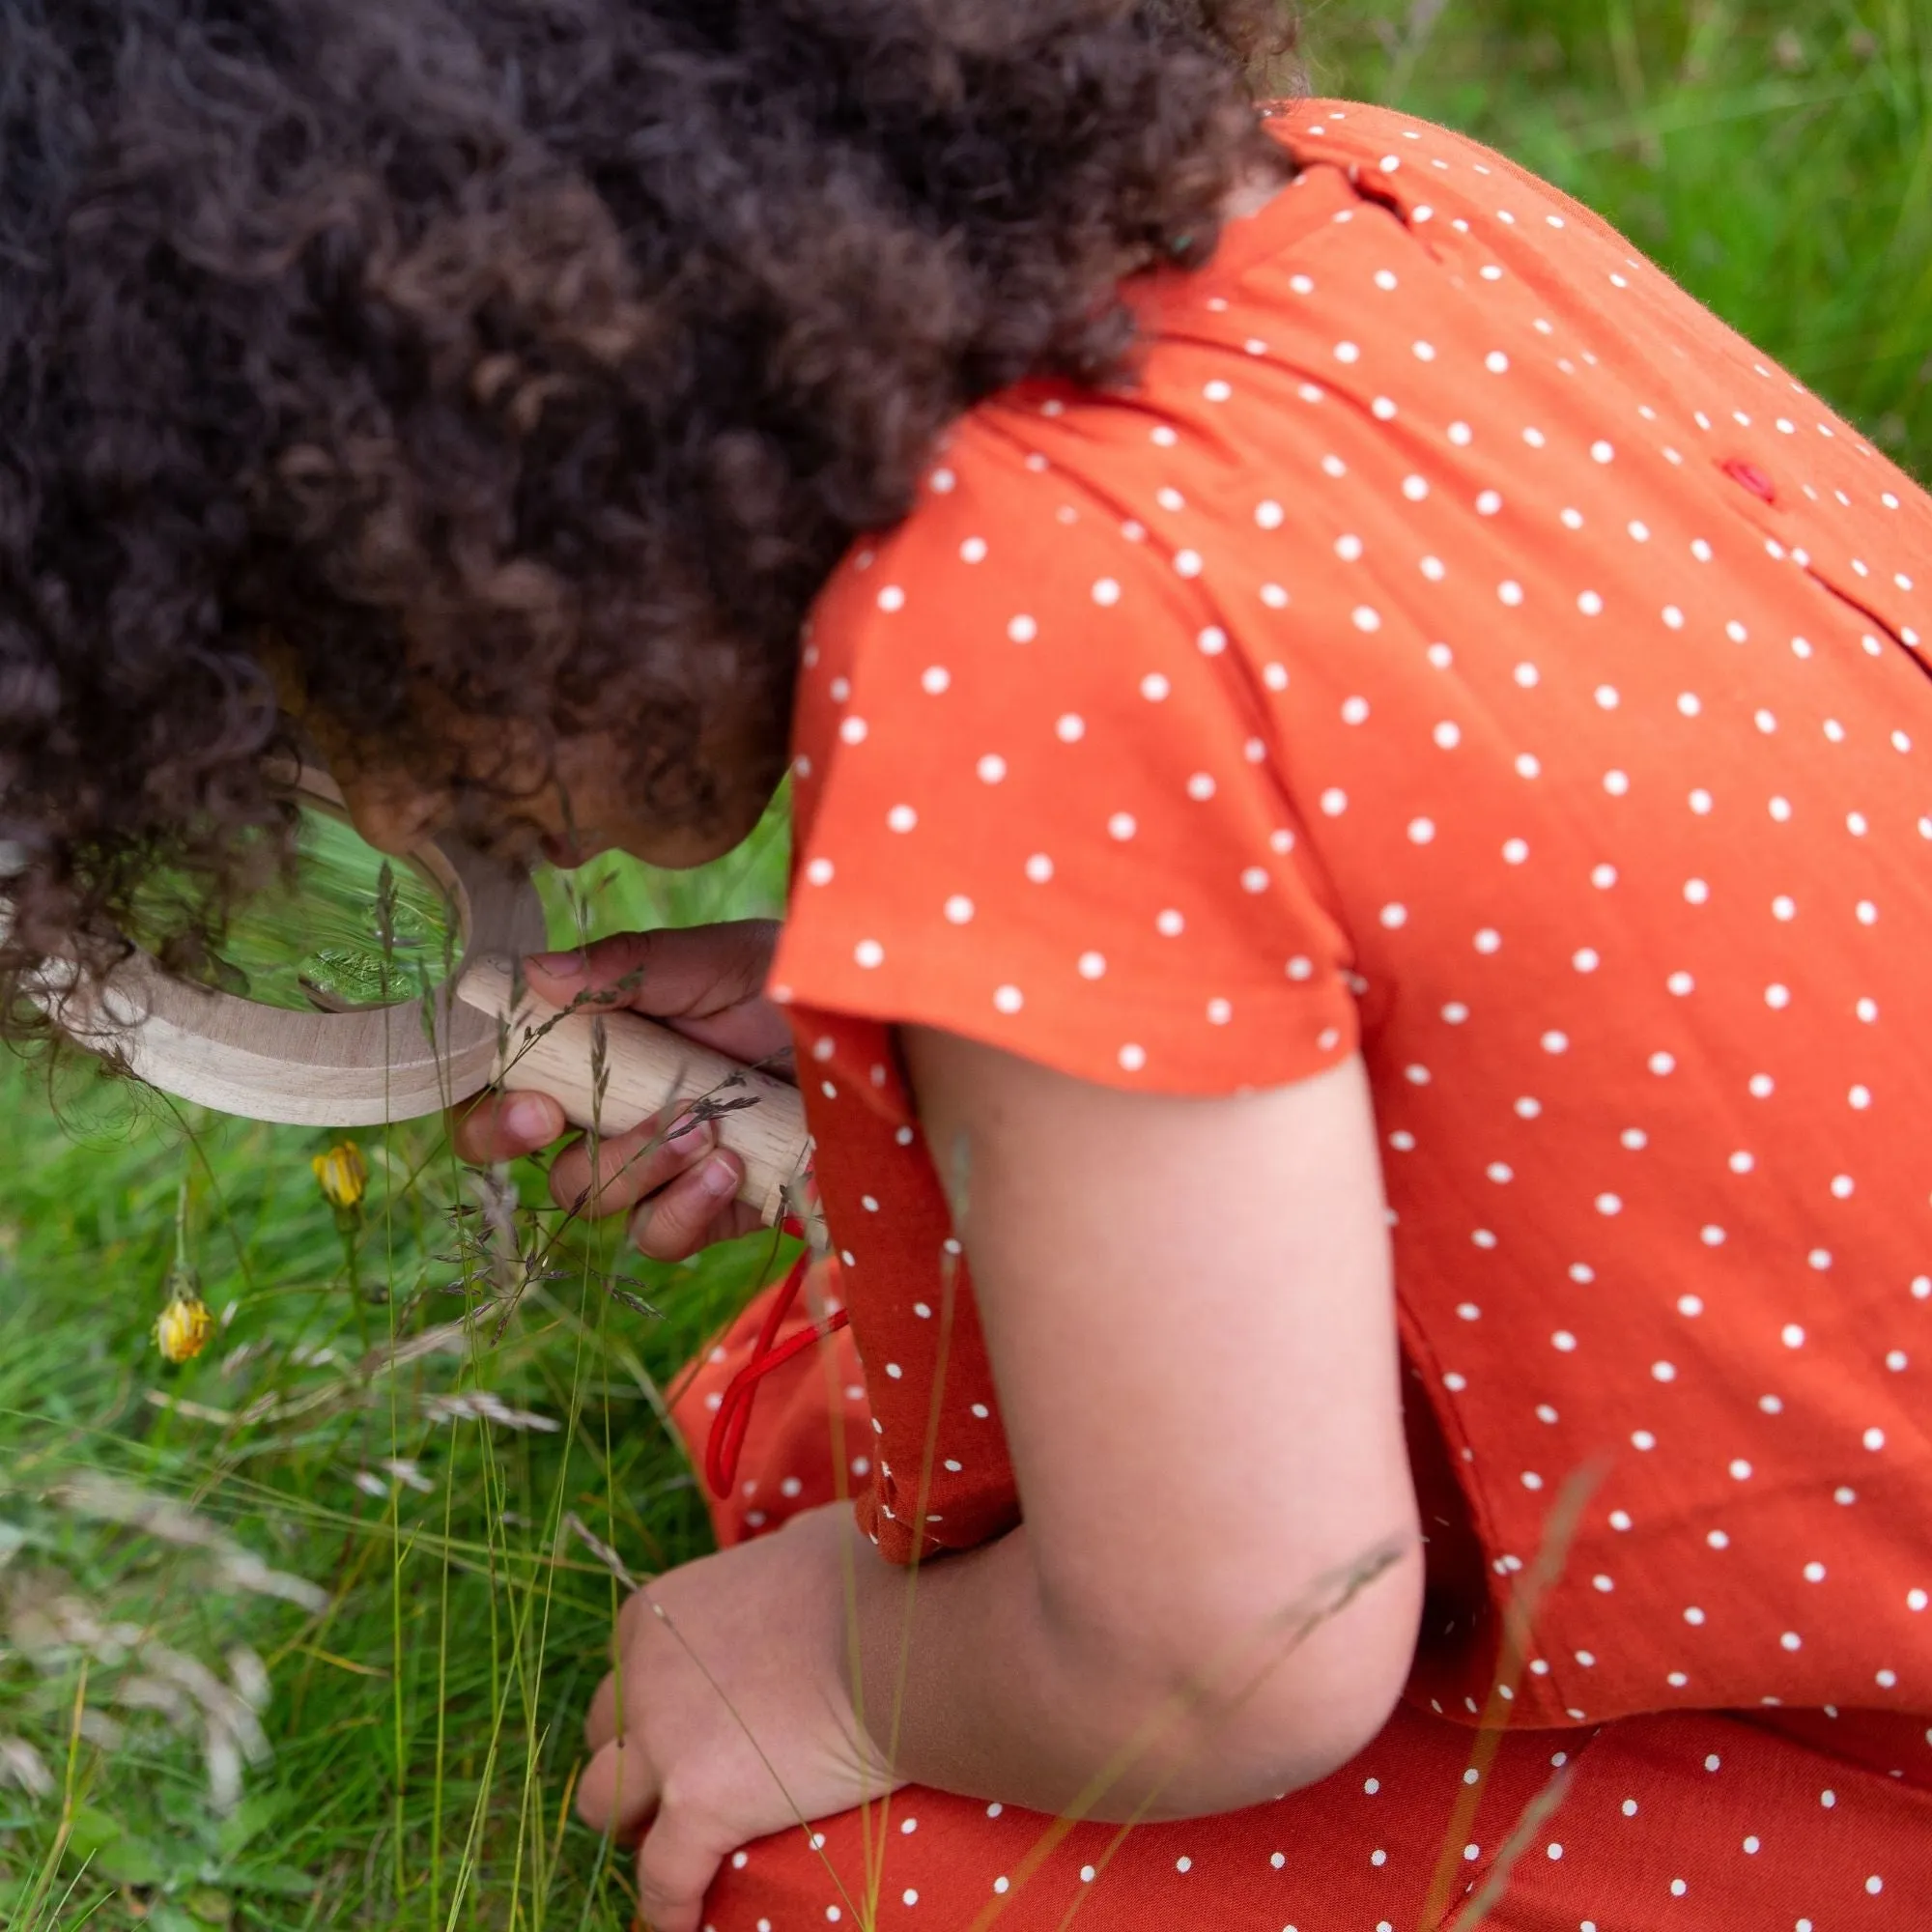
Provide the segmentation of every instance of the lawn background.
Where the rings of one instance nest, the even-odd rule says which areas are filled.
[[[624,1872],[567,1814],[581,1720],[619,1586],[565,1520],[572,1514],[643,1574],[703,1548],[702,1507],[657,1417],[665,1381],[774,1260],[757,1241],[672,1269],[560,1244],[531,1267],[481,1241],[483,1196],[427,1127],[355,1135],[375,1172],[356,1243],[362,1303],[347,1292],[344,1236],[309,1168],[332,1137],[218,1121],[90,1082],[0,1063],[0,1922],[24,1928],[135,1925],[626,1928]],[[1932,471],[1932,14],[1920,0],[1733,5],[1724,0],[1420,0],[1406,8],[1339,1],[1310,11],[1305,34],[1318,92],[1394,101],[1484,137],[1604,213],[1683,282],[1923,476]],[[611,866],[551,892],[562,931],[779,911],[785,828],[776,813],[750,846],[709,872],[674,878]],[[169,1370],[150,1345],[184,1177],[189,1181],[189,1252],[223,1327],[200,1362]],[[430,1417],[429,1399],[484,1393],[553,1429]],[[515,1277],[521,1292],[441,1346],[388,1366],[389,1339],[424,1338],[482,1307]],[[309,1607],[247,1587],[249,1557],[318,1591]],[[214,1795],[241,1763],[240,1806]],[[441,1290],[485,1264],[467,1297]]]

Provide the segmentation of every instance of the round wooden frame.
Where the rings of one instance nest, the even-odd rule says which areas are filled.
[[[542,904],[528,876],[447,838],[429,840],[410,856],[448,898],[459,940],[454,970],[433,994],[385,1006],[314,1014],[271,1007],[180,980],[144,954],[129,959],[104,986],[71,979],[48,999],[64,1029],[84,1046],[118,1057],[137,1077],[179,1097],[228,1113],[289,1125],[367,1126],[432,1114],[489,1086],[496,1070],[502,1032],[500,1017],[464,1003],[456,989],[472,958],[517,956],[544,948],[547,937]],[[292,790],[302,803],[344,818],[343,795],[325,772],[304,767]]]
[[[411,858],[445,892],[461,947],[449,979],[430,996],[377,1008],[308,1013],[270,1007],[182,981],[138,952],[102,983],[50,961],[42,974],[40,999],[63,1030],[83,1046],[117,1059],[146,1083],[191,1102],[260,1121],[305,1126],[371,1126],[435,1113],[491,1087],[549,1094],[576,1125],[608,1136],[688,1112],[715,1123],[719,1141],[738,1154],[746,1172],[739,1197],[774,1225],[795,1210],[811,1146],[797,1088],[713,1052],[638,1014],[582,1002],[559,1010],[523,989],[514,962],[547,944],[543,906],[528,876],[446,837],[424,842]],[[297,799],[345,817],[341,792],[320,769],[304,768],[291,787]]]

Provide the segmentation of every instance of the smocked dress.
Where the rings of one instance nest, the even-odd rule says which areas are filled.
[[[894,1022],[949,1029],[1112,1088],[1196,1096],[1297,1082],[1360,1053],[1372,1078],[1390,1208],[1410,1448],[1429,1543],[1426,1621],[1404,1706],[1357,1762],[1275,1804],[1121,1833],[928,1791],[746,1848],[708,1901],[714,1932],[791,1932],[831,1924],[1401,1932],[1494,1893],[1485,1923],[1513,1932],[1891,1932],[1932,1917],[1932,501],[1851,428],[1577,204],[1470,140],[1380,109],[1304,101],[1271,123],[1301,172],[1201,270],[1138,288],[1150,347],[1135,387],[1107,395],[1036,383],[958,423],[905,525],[853,551],[813,614],[796,719],[797,872],[771,991],[792,1015],[835,1258],[780,1338],[842,1306],[852,1327],[767,1379],[718,1526],[732,1541],[848,1491],[887,1557],[964,1549],[1009,1530],[1019,1511],[970,1290],[895,1048]],[[761,1304],[695,1368],[676,1413],[695,1445],[755,1348]],[[1500,1643],[1504,1608],[1575,1510],[1519,1667]],[[914,1521],[948,1280],[957,1291],[924,1521]],[[1185,1283],[1176,1283],[1176,1372],[1186,1373]],[[1284,1402],[1313,1365],[1281,1364]]]

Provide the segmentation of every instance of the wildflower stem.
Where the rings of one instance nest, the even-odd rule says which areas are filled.
[[[344,1252],[348,1290],[356,1328],[359,1348],[365,1360],[373,1346],[361,1283],[358,1228],[353,1214],[341,1213],[338,1218]]]

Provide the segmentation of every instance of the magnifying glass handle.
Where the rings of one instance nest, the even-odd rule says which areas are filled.
[[[667,1109],[696,1106],[714,1120],[721,1143],[743,1160],[747,1177],[739,1198],[753,1206],[769,1225],[798,1208],[799,1185],[810,1164],[810,1135],[798,1089],[723,1056],[635,1013],[588,1009],[557,1009],[524,988],[519,1001],[510,964],[499,957],[482,957],[468,962],[457,992],[463,1003],[497,1019],[503,1028],[497,1083],[507,1092],[539,1091],[557,1100],[574,1125],[611,1135],[625,1133]]]

